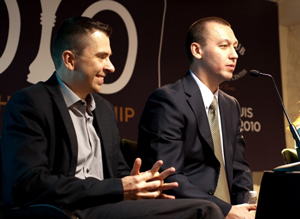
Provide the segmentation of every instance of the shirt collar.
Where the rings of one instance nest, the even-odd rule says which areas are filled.
[[[214,94],[211,91],[191,70],[190,69],[190,72],[197,84],[201,92],[202,97],[204,104],[206,110],[209,110],[208,109],[211,104],[213,100],[214,96],[218,99],[219,87],[217,90]]]
[[[96,107],[96,105],[93,97],[90,93],[87,97],[86,100],[82,100],[62,81],[56,73],[56,77],[60,86],[60,89],[62,93],[63,97],[68,108],[80,101],[81,102],[87,103],[87,110],[90,114]]]

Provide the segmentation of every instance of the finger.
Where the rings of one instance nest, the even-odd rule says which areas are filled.
[[[248,211],[251,210],[255,210],[257,206],[257,204],[250,204],[246,203],[244,204],[236,205],[242,207],[242,208],[246,208]]]
[[[167,190],[177,188],[179,186],[177,182],[174,182],[170,183],[163,183],[160,188],[162,190]]]
[[[160,180],[156,180],[152,181],[148,181],[145,185],[143,189],[144,190],[150,191],[159,190],[168,190],[173,189],[178,187],[180,185],[176,182],[166,183],[162,183],[164,182]]]
[[[161,186],[164,184],[160,181],[162,180],[151,180],[149,181],[148,181],[144,184],[143,189],[143,191],[150,191],[161,190]]]
[[[175,196],[171,195],[169,195],[161,193],[157,198],[162,199],[175,199]]]
[[[140,192],[136,194],[136,199],[154,199],[160,196],[161,195],[161,191],[159,190],[154,190],[156,191],[146,192]]]
[[[163,163],[163,161],[161,160],[160,160],[156,161],[156,162],[153,166],[150,171],[154,176],[156,172],[158,172]]]
[[[131,176],[135,175],[139,175],[140,174],[140,170],[141,164],[142,162],[140,158],[136,158],[134,162],[133,167],[131,171]]]
[[[158,175],[157,176],[156,178],[162,180],[166,178],[175,172],[175,168],[173,167],[171,167],[167,169],[162,172]]]
[[[148,181],[163,180],[175,172],[175,168],[173,167],[171,167],[167,169],[160,173],[159,172],[155,172],[154,174],[150,171],[144,172],[143,175],[145,172],[144,179],[145,179]],[[149,179],[146,179],[147,177]],[[150,174],[152,175],[149,175]]]
[[[256,210],[257,208],[257,204],[249,204],[247,207],[247,208],[249,211],[252,210]]]
[[[171,167],[161,173],[161,174],[158,172],[160,168],[163,164],[163,162],[162,160],[158,160],[152,167],[151,170],[141,173],[143,174],[139,174],[142,178],[143,180],[148,181],[162,180],[164,179],[171,174],[175,172],[175,168]]]

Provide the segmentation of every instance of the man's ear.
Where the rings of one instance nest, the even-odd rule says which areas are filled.
[[[202,58],[202,54],[201,45],[198,43],[194,42],[190,45],[192,46],[190,47],[192,55],[197,59],[201,59]]]
[[[75,54],[69,50],[65,50],[62,55],[63,63],[66,67],[67,68],[71,71],[75,70],[74,69],[75,63]]]

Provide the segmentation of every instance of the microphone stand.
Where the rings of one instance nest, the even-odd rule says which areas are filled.
[[[296,143],[296,149],[299,161],[300,159],[300,137],[298,132],[296,128],[292,123],[286,111],[281,97],[274,79],[272,76],[272,75],[259,72],[256,70],[251,70],[250,73],[253,76],[258,76],[260,75],[270,77],[272,80],[278,96],[283,110],[286,117],[288,121],[290,130],[294,139]]]

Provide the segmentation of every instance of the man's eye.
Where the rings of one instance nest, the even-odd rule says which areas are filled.
[[[96,56],[97,58],[102,60],[107,58],[108,55],[104,53],[98,53],[100,54],[96,54]]]
[[[229,45],[224,44],[219,47],[225,48]]]

